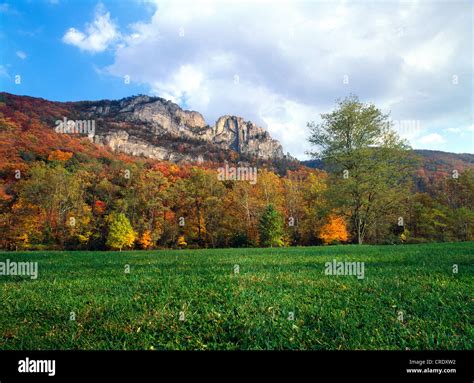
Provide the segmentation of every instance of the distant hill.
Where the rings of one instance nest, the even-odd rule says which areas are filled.
[[[433,150],[414,150],[420,160],[420,165],[414,177],[417,188],[420,191],[430,191],[433,184],[438,179],[452,176],[454,171],[461,173],[466,169],[474,169],[474,154],[464,153],[460,154]],[[319,160],[309,160],[300,162],[304,165],[311,168],[326,170],[323,161]]]
[[[446,171],[450,172],[454,169],[461,171],[467,168],[474,167],[474,154],[464,153],[459,154],[455,153],[432,150],[423,150],[417,149],[413,151],[418,155],[422,162],[422,168],[426,170],[426,171],[437,172],[441,171],[446,172]],[[322,160],[307,160],[300,162],[306,166],[312,168],[320,169],[324,170],[325,168]]]
[[[450,172],[455,169],[461,171],[467,168],[474,167],[474,154],[464,153],[460,154],[440,151],[428,150],[414,150],[414,152],[422,158],[423,164],[423,168],[428,171],[446,171]]]
[[[421,168],[428,172],[451,172],[455,169],[462,172],[465,169],[474,167],[474,154],[466,153],[453,153],[436,150],[415,149],[413,151],[417,154],[421,161]],[[325,170],[324,164],[322,160],[308,160],[300,162],[309,168]]]

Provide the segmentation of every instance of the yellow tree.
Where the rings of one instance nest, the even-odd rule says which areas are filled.
[[[122,248],[132,246],[136,238],[136,234],[133,229],[127,217],[122,213],[114,214],[110,215],[108,220],[109,222],[109,229],[106,244],[109,248],[122,250]]]
[[[346,224],[343,218],[332,215],[328,217],[328,223],[323,226],[320,231],[319,234],[320,239],[322,240],[324,244],[329,244],[335,242],[343,242],[347,241],[349,237],[347,231]]]

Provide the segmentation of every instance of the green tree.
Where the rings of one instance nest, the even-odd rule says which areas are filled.
[[[122,213],[113,213],[108,217],[109,225],[109,229],[106,244],[109,247],[113,249],[119,249],[120,251],[125,247],[130,247],[134,242],[136,238],[136,234],[133,229],[127,217]]]
[[[312,145],[316,146],[316,151],[311,153],[314,158],[323,160],[331,173],[328,200],[339,210],[338,214],[347,216],[352,236],[361,245],[368,233],[383,223],[394,223],[397,218],[405,216],[406,210],[405,198],[409,195],[409,189],[414,160],[409,152],[409,148],[405,141],[401,140],[393,129],[387,115],[373,105],[360,102],[356,96],[351,96],[339,102],[335,111],[321,115],[322,120],[321,124],[308,123],[311,133],[309,140]]]
[[[266,246],[282,246],[283,244],[282,235],[283,237],[283,219],[282,217],[275,208],[273,204],[269,204],[266,208],[261,217],[259,227],[260,241],[261,245]]]
[[[427,193],[416,193],[411,199],[410,217],[409,219],[408,228],[412,234],[413,240],[417,241],[421,240],[432,241],[444,241],[448,239],[447,234],[449,226],[448,208],[429,196]]]

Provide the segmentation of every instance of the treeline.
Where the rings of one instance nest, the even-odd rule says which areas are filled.
[[[362,104],[354,95],[339,102],[334,112],[321,115],[321,124],[308,123],[311,133],[309,140],[314,147],[313,159],[325,162],[326,172],[286,163],[264,165],[254,161],[246,164],[229,161],[229,167],[244,167],[242,174],[252,175],[251,179],[232,180],[219,169],[227,165],[221,161],[194,166],[140,159],[114,153],[87,140],[54,133],[40,119],[58,112],[52,102],[44,108],[34,99],[23,108],[12,109],[0,102],[0,185],[0,248],[5,249],[123,249],[278,246],[317,245],[340,243],[360,243],[395,244],[434,241],[474,241],[474,170],[443,169],[421,193],[416,178],[417,160],[408,146],[392,129],[388,117],[373,105]],[[254,166],[260,167],[255,178]]]
[[[235,180],[219,181],[216,169],[141,161],[129,162],[117,159],[97,158],[55,150],[49,155],[48,160],[34,162],[27,172],[11,183],[1,201],[0,244],[3,249],[104,249],[178,247],[194,248],[204,247],[287,246],[357,242],[357,228],[351,223],[350,216],[341,213],[334,203],[337,184],[332,175],[302,167],[281,177],[269,170],[259,169],[256,183]],[[474,240],[474,171],[466,171],[456,178],[450,177],[439,183],[437,194],[410,193],[397,200],[400,204],[392,213],[367,223],[365,243],[396,243],[430,241],[457,241]]]

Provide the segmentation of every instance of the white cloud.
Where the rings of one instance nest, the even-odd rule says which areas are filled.
[[[82,32],[74,28],[70,28],[65,34],[62,39],[64,43],[76,46],[82,50],[92,52],[101,52],[108,48],[108,46],[120,37],[116,24],[110,19],[110,13],[106,11],[104,5],[100,4],[96,8],[94,22],[86,25],[86,31]]]
[[[172,75],[168,82],[155,81],[152,85],[154,92],[161,95],[163,97],[180,104],[186,103],[187,98],[198,92],[202,92],[201,86],[203,82],[203,75],[201,71],[191,65],[181,65]],[[200,94],[200,98],[204,95]]]
[[[429,146],[441,144],[444,144],[446,141],[440,134],[436,133],[430,133],[417,139],[418,142],[424,145]]]
[[[23,60],[27,58],[27,56],[25,52],[21,51],[17,51],[16,54],[19,58]]]
[[[319,119],[319,114],[334,109],[334,100],[355,92],[364,102],[372,102],[391,113],[391,118],[406,121],[422,121],[423,129],[407,136],[414,146],[443,145],[447,141],[439,134],[452,126],[465,126],[472,121],[472,84],[464,79],[472,75],[472,54],[469,50],[472,19],[469,2],[448,3],[394,2],[367,3],[363,2],[342,2],[337,4],[322,2],[247,2],[206,0],[186,1],[156,1],[156,10],[150,20],[131,25],[129,35],[120,35],[108,12],[97,12],[95,21],[82,32],[72,29],[64,37],[65,41],[87,51],[102,51],[115,40],[115,61],[105,70],[121,78],[127,74],[135,81],[149,86],[150,93],[173,100],[188,108],[202,112],[210,125],[220,116],[227,114],[239,115],[267,128],[274,137],[282,141],[285,150],[302,159],[308,147],[306,121]],[[452,82],[452,76],[457,73],[463,74],[455,87]],[[348,84],[342,83],[345,75],[349,80]],[[452,134],[446,138],[452,143]]]
[[[458,40],[450,31],[442,31],[427,41],[420,44],[407,52],[404,56],[404,62],[414,69],[434,73],[438,72],[449,65],[455,51]]]

